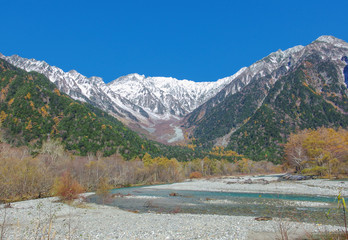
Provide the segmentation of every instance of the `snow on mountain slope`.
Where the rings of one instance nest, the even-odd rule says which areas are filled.
[[[164,115],[168,114],[175,116],[182,117],[193,110],[212,97],[232,80],[231,77],[222,79],[215,82],[196,82],[185,80],[179,80],[169,77],[147,77],[135,73],[124,76],[117,79],[108,84],[111,90],[116,93],[129,100],[134,104],[140,106],[150,112],[159,115]]]
[[[52,82],[56,84],[59,90],[78,100],[90,103],[121,118],[131,119],[138,122],[136,115],[140,115],[141,110],[125,99],[115,93],[109,94],[110,90],[103,81],[102,78],[96,77],[92,77],[88,78],[74,70],[66,72],[59,68],[54,66],[51,66],[44,61],[40,61],[33,59],[29,59],[23,58],[17,55],[9,56],[2,56],[0,57],[17,67],[29,72],[34,71],[38,72],[44,75]]]
[[[34,71],[38,72],[44,75],[52,82],[56,84],[59,90],[78,100],[90,103],[114,115],[119,119],[136,130],[146,129],[147,133],[151,134],[156,131],[151,129],[159,123],[168,122],[168,124],[160,124],[161,128],[168,128],[173,129],[173,135],[177,130],[178,124],[175,124],[185,115],[190,112],[213,96],[232,80],[233,76],[222,79],[216,82],[206,82],[198,83],[186,80],[178,80],[173,78],[159,77],[147,77],[137,74],[131,74],[117,79],[109,84],[105,84],[101,77],[92,77],[88,78],[74,70],[66,72],[59,68],[48,64],[44,61],[23,58],[17,55],[7,56],[0,54],[0,58],[2,58],[14,65],[29,72]],[[163,141],[172,139],[170,134]],[[159,130],[158,136],[162,136],[162,130]]]
[[[135,73],[118,78],[106,85],[100,77],[86,77],[74,70],[66,72],[59,68],[34,59],[27,59],[16,55],[10,56],[0,56],[12,64],[27,71],[35,71],[43,74],[63,92],[76,99],[90,103],[113,114],[131,127],[146,129],[148,134],[156,133],[156,127],[177,129],[179,120],[191,113],[198,120],[203,117],[207,110],[214,107],[227,97],[240,91],[252,81],[257,81],[265,76],[271,76],[270,86],[295,66],[304,53],[304,49],[324,51],[323,57],[337,58],[340,68],[348,67],[340,60],[348,46],[346,42],[331,36],[322,36],[306,47],[298,46],[283,51],[279,50],[258,61],[250,66],[242,68],[238,72],[231,76],[223,78],[215,82],[195,82],[187,80],[179,80],[169,77],[147,77]],[[158,136],[163,135],[160,130]],[[169,124],[160,124],[167,121]]]

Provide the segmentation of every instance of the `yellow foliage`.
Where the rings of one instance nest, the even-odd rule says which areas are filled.
[[[6,118],[7,118],[8,114],[7,114],[3,111],[1,111],[0,116],[0,123],[3,123]]]
[[[60,121],[59,116],[58,118],[57,116],[53,118],[53,121],[55,122],[56,126]]]
[[[286,161],[292,166],[308,174],[314,174],[331,177],[331,175],[348,174],[347,170],[348,154],[348,131],[343,129],[335,130],[331,128],[320,128],[316,130],[304,130],[296,134],[292,134],[289,139],[287,144],[285,145]]]
[[[244,124],[248,122],[250,119],[250,117],[246,118],[248,119],[243,120],[243,122]]]
[[[44,105],[43,107],[41,107],[39,111],[43,117],[47,117],[49,115]]]
[[[194,144],[188,144],[187,147],[192,150],[194,151],[196,147],[196,145]]]
[[[33,110],[35,110],[35,106],[33,101],[30,101],[30,105]]]
[[[0,100],[3,101],[6,99],[7,91],[8,91],[8,87],[1,89]]]
[[[32,128],[32,123],[30,119],[26,127],[25,128],[25,129],[30,131]]]
[[[242,173],[250,173],[254,163],[250,160],[246,158],[242,158],[242,159],[236,162],[238,171]]]
[[[29,91],[28,93],[24,98],[28,100],[31,99],[31,95]]]
[[[60,91],[56,88],[54,89],[54,93],[58,95],[58,96],[62,96],[61,95]]]
[[[11,106],[13,104],[14,100],[14,99],[13,97],[10,101],[9,99],[8,105]]]
[[[107,178],[104,177],[100,179],[98,183],[96,193],[97,195],[101,195],[102,197],[106,197],[110,192],[111,188],[112,190],[112,185],[109,184]]]

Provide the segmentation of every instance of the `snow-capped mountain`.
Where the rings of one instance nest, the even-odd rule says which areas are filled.
[[[219,80],[216,82],[196,82],[185,80],[179,80],[169,77],[145,77],[144,75],[134,74],[129,74],[129,75],[121,77],[109,83],[108,85],[113,92],[118,94],[124,98],[129,100],[135,105],[140,106],[148,112],[160,116],[168,115],[182,117],[193,110],[212,97],[225,86],[230,82],[232,78],[227,78]]]
[[[275,82],[298,66],[304,58],[306,58],[312,54],[320,54],[321,59],[329,59],[337,62],[337,66],[341,75],[340,78],[344,79],[343,73],[346,63],[342,60],[342,56],[347,56],[348,43],[345,42],[332,36],[321,36],[309,45],[305,46],[300,45],[286,50],[285,51],[279,50],[258,61],[250,66],[242,69],[239,73],[235,74],[229,84],[213,97],[196,109],[186,117],[189,126],[193,123],[198,121],[213,108],[218,104],[223,101],[229,96],[234,94],[240,91],[252,82],[261,83],[261,81],[265,81],[265,91],[269,90]],[[262,94],[258,105],[260,105],[267,94]]]
[[[151,135],[159,123],[168,122],[164,127],[175,127],[176,131],[180,120],[186,116],[186,126],[194,125],[208,113],[218,104],[224,101],[227,97],[242,91],[253,82],[262,85],[263,91],[259,97],[259,106],[266,96],[269,89],[282,77],[298,66],[302,59],[318,52],[322,58],[327,58],[336,61],[342,75],[340,77],[344,80],[343,71],[348,75],[347,60],[341,57],[347,55],[348,43],[331,36],[321,36],[311,44],[307,46],[296,46],[285,51],[279,50],[258,61],[250,66],[241,69],[233,75],[213,82],[196,82],[185,80],[179,80],[169,77],[148,77],[134,73],[119,78],[107,84],[100,77],[86,77],[74,70],[66,72],[59,68],[38,60],[23,58],[17,55],[7,56],[0,54],[0,58],[4,59],[16,66],[27,71],[34,71],[44,74],[49,80],[57,85],[58,89],[76,99],[90,103],[102,109],[111,113],[131,127],[146,129]],[[348,76],[346,76],[347,83],[348,85]],[[162,132],[157,135],[162,136]],[[174,120],[176,124],[172,125]]]
[[[92,77],[88,78],[74,70],[66,72],[59,68],[54,66],[51,66],[44,61],[40,61],[33,59],[29,59],[23,58],[17,55],[9,56],[2,56],[0,57],[17,67],[29,72],[34,71],[38,72],[46,76],[49,80],[57,85],[58,89],[75,99],[93,104],[104,110],[108,111],[121,117],[135,118],[132,113],[128,111],[126,107],[122,106],[126,101],[116,94],[112,94],[108,95],[107,92],[108,88],[101,78],[97,77]]]
[[[90,103],[117,116],[121,120],[127,123],[139,126],[153,126],[153,123],[163,120],[179,119],[190,112],[213,96],[231,81],[233,77],[224,78],[216,82],[196,82],[185,80],[178,80],[174,78],[166,77],[147,77],[137,74],[132,74],[121,77],[107,84],[99,77],[87,77],[74,70],[66,72],[59,68],[48,64],[44,61],[23,58],[17,55],[9,56],[5,56],[1,54],[0,57],[12,64],[28,72],[35,71],[45,75],[50,81],[56,84],[59,90],[78,100]]]

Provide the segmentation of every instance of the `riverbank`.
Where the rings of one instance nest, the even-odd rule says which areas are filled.
[[[339,227],[293,221],[275,218],[269,221],[257,221],[254,217],[193,214],[175,214],[137,213],[124,211],[114,207],[83,203],[79,200],[69,205],[57,201],[57,197],[41,199],[12,203],[10,208],[5,209],[4,205],[0,205],[0,225],[5,219],[3,231],[5,229],[4,239],[48,239],[47,235],[52,239],[256,239],[273,239],[280,238],[281,229],[285,229],[292,240],[298,237],[304,237],[313,232],[336,231]],[[167,185],[151,186],[158,188],[185,189],[225,191],[281,191],[285,192],[288,187],[288,193],[302,193],[307,187],[307,193],[313,194],[336,195],[335,191],[340,189],[343,183],[335,181],[317,180],[309,180],[298,182],[277,182],[271,183],[271,178],[268,178],[269,183],[261,183],[259,178],[245,177],[241,178],[217,178],[206,180],[196,180]],[[255,182],[250,184],[249,178]],[[341,190],[345,194],[347,190]]]
[[[319,179],[296,181],[279,181],[278,175],[269,175],[265,176],[249,176],[227,177],[218,177],[206,179],[198,179],[188,180],[184,182],[163,185],[151,186],[147,186],[150,188],[180,190],[205,191],[239,192],[258,193],[289,194],[321,195],[324,196],[338,196],[339,193],[344,196],[348,196],[348,181],[340,181],[324,179]]]

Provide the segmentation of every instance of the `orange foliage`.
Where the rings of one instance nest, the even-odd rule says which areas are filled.
[[[189,178],[191,179],[196,178],[202,178],[202,173],[195,171],[197,172],[194,172],[190,173],[190,174]]]
[[[72,200],[77,198],[79,194],[84,192],[84,188],[71,176],[70,172],[66,171],[67,172],[64,172],[62,176],[56,180],[53,186],[53,194],[58,197],[62,200]]]
[[[58,96],[62,96],[61,95],[60,91],[56,88],[54,90],[54,94],[55,92]]]

